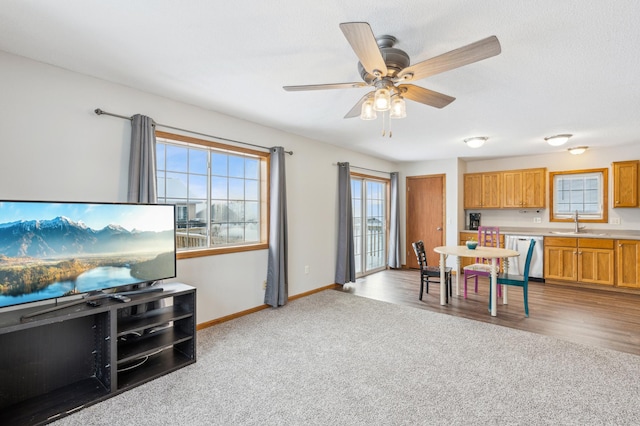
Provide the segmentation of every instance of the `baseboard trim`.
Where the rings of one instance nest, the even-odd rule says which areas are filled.
[[[247,310],[242,311],[229,315],[208,321],[203,323],[197,324],[196,329],[199,330],[205,329],[231,320],[245,316],[272,307],[269,305],[264,304]],[[288,301],[299,299],[322,291],[340,288],[342,286],[338,284],[330,284],[332,285],[325,286],[289,297]]]

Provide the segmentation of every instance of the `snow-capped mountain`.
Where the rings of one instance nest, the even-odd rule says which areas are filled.
[[[25,256],[41,258],[46,257],[55,257],[59,255],[108,253],[121,252],[126,253],[144,250],[157,249],[158,244],[173,243],[173,232],[169,231],[160,233],[150,232],[139,232],[133,233],[116,224],[111,224],[99,230],[95,230],[88,227],[82,222],[76,222],[63,216],[48,220],[40,220],[22,221],[0,224],[0,254],[10,257],[18,257]]]

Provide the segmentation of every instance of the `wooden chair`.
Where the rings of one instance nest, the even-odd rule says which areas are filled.
[[[502,285],[516,286],[524,288],[523,289],[525,316],[529,318],[528,299],[528,291],[529,271],[535,244],[535,240],[531,239],[525,262],[523,275],[509,274],[506,272],[498,275],[497,280],[498,289]],[[489,304],[491,304],[491,289],[490,292]],[[488,309],[492,309],[490,305]]]
[[[419,300],[422,300],[423,292],[426,286],[426,293],[429,293],[429,282],[440,284],[440,266],[428,266],[423,240],[420,240],[411,244],[413,248],[417,258],[420,270],[420,289]],[[451,275],[452,267],[445,267],[445,278],[447,285],[446,298],[447,304],[449,296],[452,296],[452,280]]]
[[[464,298],[467,298],[467,288],[468,280],[472,278],[475,279],[474,292],[478,293],[478,277],[483,276],[487,277],[490,276],[491,270],[491,259],[480,258],[476,258],[474,263],[463,268],[464,280]],[[478,229],[478,246],[493,247],[500,247],[500,236],[499,227],[494,227],[480,226]],[[500,259],[498,259],[498,269],[500,266]],[[498,295],[502,294],[500,288]]]

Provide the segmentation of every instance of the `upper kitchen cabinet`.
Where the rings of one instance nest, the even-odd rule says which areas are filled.
[[[638,196],[638,183],[639,179],[638,168],[639,160],[632,161],[612,162],[613,176],[613,208],[632,207],[639,207]]]
[[[464,175],[464,209],[501,208],[501,187],[502,179],[501,172],[491,172],[487,173],[472,173]]]
[[[513,170],[502,172],[503,179],[502,188],[502,208],[546,208],[546,168],[536,168],[534,169]]]

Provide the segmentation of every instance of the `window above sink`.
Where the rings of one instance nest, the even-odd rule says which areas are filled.
[[[608,168],[554,172],[549,172],[550,222],[575,222],[576,211],[580,223],[608,223],[608,201],[607,197],[608,179]]]

